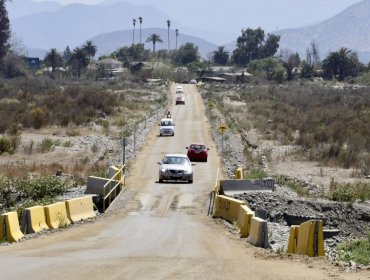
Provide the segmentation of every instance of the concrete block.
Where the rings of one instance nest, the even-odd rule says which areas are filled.
[[[252,217],[251,222],[251,224],[248,239],[247,237],[247,242],[257,247],[266,248],[271,248],[271,246],[268,241],[268,231],[267,222],[264,220],[260,218],[256,217]]]
[[[297,254],[306,255],[311,257],[318,256],[325,256],[324,245],[323,230],[322,221],[318,220],[310,220],[300,225],[298,231],[297,245],[296,252]]]
[[[46,223],[45,211],[43,206],[33,206],[35,207],[30,207],[25,209],[23,214],[21,226],[21,229],[23,233],[36,233],[49,228]]]
[[[275,180],[271,178],[265,178],[267,179],[255,180],[233,180],[229,179],[225,180],[220,180],[220,193],[221,193],[228,196],[232,196],[236,194],[242,194],[246,192],[255,191],[273,191],[275,188]]]
[[[254,213],[249,207],[245,205],[241,205],[239,211],[239,213],[236,226],[238,229],[240,233],[240,237],[243,238],[248,237],[249,235],[249,231],[251,223],[251,220],[254,215]]]
[[[89,176],[87,181],[87,185],[86,189],[85,194],[93,194],[104,195],[108,194],[110,190],[114,188],[115,185],[119,183],[120,182],[116,180],[112,180],[110,183],[109,180],[111,179],[98,177],[93,176]]]
[[[4,226],[5,224],[5,232],[2,233],[7,235],[3,237],[3,238],[7,240],[9,242],[16,242],[23,238],[24,236],[20,229],[18,217],[17,212],[9,212],[2,215],[3,223]]]
[[[75,222],[88,219],[96,216],[92,200],[92,196],[86,196],[84,197],[76,198],[69,200],[66,201],[67,215],[69,220],[73,222]]]
[[[62,227],[64,227],[71,224],[71,222],[68,218],[65,202],[60,202],[45,206],[44,207],[45,214],[47,226],[51,229],[56,229]]]
[[[293,225],[290,229],[290,233],[289,237],[288,246],[287,252],[292,254],[296,253],[297,242],[298,236],[298,232],[299,226]]]
[[[215,212],[213,216],[213,217],[217,217],[222,218],[232,223],[232,222],[237,221],[239,215],[239,211],[240,205],[245,205],[245,202],[243,201],[232,198],[222,195],[217,195],[215,201]]]

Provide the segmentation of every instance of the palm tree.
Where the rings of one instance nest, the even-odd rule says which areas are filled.
[[[175,30],[176,38],[176,51],[177,49],[177,40],[179,33],[179,29],[177,29]]]
[[[54,48],[53,48],[45,55],[44,62],[46,66],[50,66],[52,69],[52,74],[54,78],[54,76],[55,70],[59,67],[63,65],[63,60],[62,55],[58,53],[58,51]]]
[[[133,46],[135,42],[135,33],[136,19],[133,19]]]
[[[324,59],[322,63],[322,67],[324,72],[324,77],[330,79],[334,77],[332,76],[337,76],[340,81],[344,80],[344,78],[351,75],[353,76],[357,75],[359,64],[357,53],[350,50],[346,48],[342,47],[337,52],[332,52]]]
[[[168,34],[168,52],[170,52],[170,46],[169,31],[171,23],[171,21],[169,20],[167,20]]]
[[[77,72],[77,76],[79,80],[81,73],[81,71],[87,67],[89,62],[86,51],[84,49],[80,48],[75,48],[71,55],[69,62],[69,63]]]
[[[229,52],[225,50],[225,47],[223,46],[219,46],[217,50],[213,51],[213,59],[215,63],[222,65],[226,65],[229,59]]]
[[[140,27],[140,45],[142,42],[142,36],[141,27],[143,20],[143,18],[141,17],[137,18],[139,19]]]
[[[153,53],[155,53],[155,46],[156,42],[163,42],[159,35],[157,34],[153,34],[155,33],[151,34],[150,34],[146,41],[147,42],[152,42],[153,46]]]
[[[89,60],[91,60],[91,57],[94,57],[96,53],[97,49],[98,48],[94,45],[93,45],[92,41],[88,40],[83,47],[84,51],[85,50],[89,57]]]

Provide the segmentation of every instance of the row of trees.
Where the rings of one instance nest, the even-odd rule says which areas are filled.
[[[155,43],[158,42],[162,42],[162,39],[160,38],[156,38],[160,35],[154,34],[150,34],[152,35],[148,36],[153,38],[151,39],[148,38],[146,42],[153,42],[153,49],[155,49]],[[171,21],[169,20],[166,21],[168,32],[168,52],[170,52],[170,31]],[[137,21],[135,18],[132,20],[133,26],[133,40],[132,44],[135,45],[135,29]],[[142,34],[141,29],[143,21],[143,18],[140,16],[138,19],[140,26],[140,39],[139,43],[142,44]],[[177,49],[177,39],[179,35],[179,29],[175,29],[176,41],[176,51]]]
[[[180,66],[194,66],[202,68],[208,67],[210,62],[219,65],[235,65],[241,67],[248,67],[248,71],[259,72],[264,72],[267,79],[281,81],[285,79],[290,80],[295,76],[294,69],[300,68],[300,76],[304,78],[313,77],[319,70],[324,78],[343,80],[349,76],[356,76],[367,68],[359,62],[357,54],[346,48],[342,48],[329,54],[326,58],[320,61],[318,48],[314,42],[307,50],[306,58],[302,61],[297,53],[291,53],[286,50],[281,51],[280,55],[276,55],[279,46],[280,36],[265,33],[261,28],[253,29],[249,28],[241,31],[241,35],[237,39],[236,47],[231,54],[222,45],[210,54],[209,61],[201,61],[197,46],[189,42],[177,48],[177,39],[175,50],[170,50],[169,37],[168,41],[168,50],[163,49],[156,51],[156,44],[163,41],[159,35],[154,33],[149,35],[145,42],[153,43],[152,53],[144,48],[144,44],[141,41],[141,25],[144,19],[139,16],[140,30],[140,44],[134,44],[134,36],[132,46],[121,47],[108,56],[120,60],[127,67],[131,61],[161,59]],[[68,46],[62,54],[55,49],[51,49],[44,58],[44,65],[51,67],[53,77],[56,69],[65,65],[69,65],[78,78],[89,63],[91,58],[95,56],[97,49],[90,40],[86,44],[71,51]],[[9,21],[5,5],[6,0],[0,0],[0,65],[9,51],[10,32]],[[171,21],[167,19],[168,37],[170,28]],[[19,73],[10,67],[10,72]],[[136,18],[133,22],[135,33]],[[176,28],[176,39],[179,33]]]
[[[62,55],[55,48],[51,49],[46,55],[44,59],[44,64],[52,69],[52,74],[54,78],[55,70],[65,65],[66,64],[71,66],[76,73],[79,79],[81,75],[81,71],[87,67],[92,57],[94,57],[98,48],[94,45],[93,45],[92,41],[87,41],[83,47],[74,49],[72,53],[68,46]]]

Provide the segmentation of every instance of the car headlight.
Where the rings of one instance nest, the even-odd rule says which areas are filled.
[[[166,168],[161,168],[161,172],[165,173],[167,170]]]
[[[189,170],[184,170],[184,174],[191,174],[191,171]]]

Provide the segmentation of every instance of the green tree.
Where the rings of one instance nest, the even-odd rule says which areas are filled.
[[[284,69],[277,59],[272,57],[262,59],[258,60],[254,60],[249,63],[248,68],[253,74],[264,73],[264,74],[268,80],[274,80],[281,83],[284,78]]]
[[[97,49],[97,46],[93,45],[92,41],[88,40],[88,42],[87,40],[84,46],[83,44],[83,48],[86,52],[88,55],[90,61],[92,56],[93,57],[94,57],[96,53]]]
[[[213,57],[212,55],[213,61],[217,64],[221,65],[225,65],[228,63],[229,59],[229,52],[225,50],[225,47],[223,46],[219,46],[217,50],[213,51]]]
[[[132,45],[129,47],[126,46],[118,49],[114,52],[113,52],[111,56],[117,59],[125,64],[134,61],[143,60],[147,60],[147,59],[149,55],[149,51],[144,49],[144,45],[142,44],[134,44],[136,45]]]
[[[178,50],[174,52],[174,59],[178,64],[183,65],[187,65],[187,64],[199,61],[200,57],[199,53],[198,52],[198,47],[196,46],[192,43],[189,42],[185,44],[180,46]]]
[[[51,67],[52,69],[52,73],[54,79],[55,70],[63,65],[63,59],[61,54],[54,48],[53,48],[45,55],[44,60],[45,65]]]
[[[360,64],[357,53],[350,50],[342,46],[338,51],[329,53],[329,55],[323,60],[322,64],[323,74],[324,78],[331,79],[336,76],[339,81],[343,81],[346,77],[351,76],[357,76],[360,68]]]
[[[6,54],[9,48],[10,28],[9,20],[7,11],[5,5],[6,0],[0,0],[0,63]]]
[[[71,55],[69,62],[73,69],[77,74],[77,78],[80,79],[81,73],[84,69],[88,66],[89,62],[88,56],[85,50],[81,48],[75,48]]]
[[[153,53],[155,53],[155,46],[157,42],[163,42],[159,35],[154,33],[152,34],[150,34],[146,41],[147,42],[152,42],[153,46]]]
[[[298,53],[289,53],[289,51],[285,50],[285,53],[281,55],[282,65],[285,69],[286,71],[287,79],[288,81],[292,79],[293,77],[293,69],[298,67],[299,65],[300,67],[300,58]]]
[[[65,50],[63,52],[63,58],[65,62],[68,62],[70,60],[72,53],[68,45]]]
[[[249,28],[245,30],[242,30],[242,34],[237,39],[237,44],[236,48],[233,52],[232,59],[235,64],[240,65],[244,65],[248,64],[251,60],[256,59],[262,59],[274,55],[278,49],[279,45],[280,36],[268,34],[266,40],[264,32],[261,28],[253,29]]]

